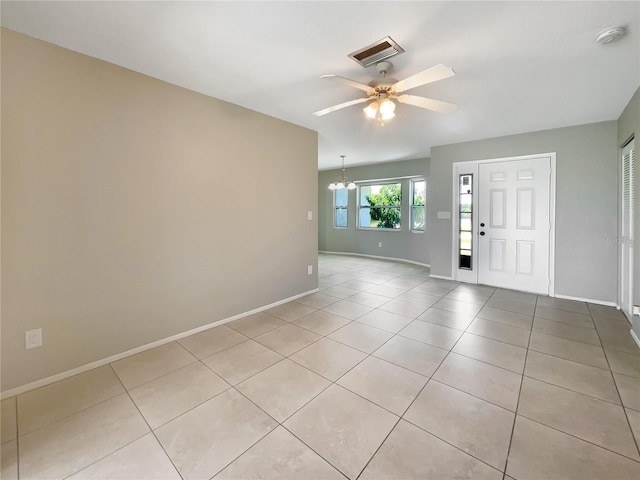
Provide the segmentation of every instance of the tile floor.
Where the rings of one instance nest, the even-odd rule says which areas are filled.
[[[2,401],[2,479],[245,479],[256,478],[345,479],[443,479],[448,478],[533,479],[640,479],[640,351],[629,335],[629,324],[612,308],[430,278],[428,269],[406,264],[359,257],[320,254],[319,261],[320,292],[27,393]]]

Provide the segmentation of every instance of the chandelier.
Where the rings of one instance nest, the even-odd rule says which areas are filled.
[[[356,188],[356,184],[348,179],[345,175],[344,161],[345,155],[339,155],[342,159],[342,172],[340,177],[336,181],[332,183],[328,186],[329,190],[337,190],[346,188],[351,190]]]

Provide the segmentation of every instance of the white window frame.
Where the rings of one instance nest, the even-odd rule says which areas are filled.
[[[424,234],[426,230],[426,195],[427,185],[426,178],[416,178],[414,179],[410,179],[410,190],[409,213],[410,219],[409,228],[409,232],[417,234]],[[424,205],[418,206],[414,205],[414,200],[415,184],[421,182],[425,182],[425,192]],[[424,227],[421,231],[413,228],[414,224],[414,207],[422,207],[424,210]]]
[[[359,183],[357,190],[357,229],[365,231],[384,232],[402,232],[402,213],[404,193],[403,192],[403,183],[401,178],[392,178],[394,179],[389,179]],[[397,206],[392,205],[388,206],[375,207],[367,206],[363,206],[360,204],[361,198],[361,188],[365,187],[390,185],[391,184],[396,184],[400,186],[401,192],[401,204]],[[363,208],[371,209],[372,208],[397,208],[400,213],[400,228],[381,228],[363,227],[360,223],[360,213]]]
[[[349,212],[348,208],[349,204],[349,190],[345,188],[346,189],[333,190],[333,229],[339,229],[343,230],[349,228]],[[346,212],[347,225],[343,226],[337,226],[337,215],[338,209],[344,209]],[[346,206],[338,206],[336,200],[336,196],[338,191],[345,191],[346,195]]]

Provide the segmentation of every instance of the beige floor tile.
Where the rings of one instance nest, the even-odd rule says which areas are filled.
[[[385,410],[337,385],[332,385],[285,422],[284,426],[311,448],[352,480],[357,477],[396,423],[399,418]]]
[[[480,318],[476,318],[471,324],[467,330],[467,332],[504,342],[520,347],[526,348],[528,344],[530,333],[528,329],[515,327],[498,322],[487,320]]]
[[[259,479],[271,480],[292,479],[344,479],[345,477],[337,470],[285,429],[282,427],[279,426],[213,478],[217,480]]]
[[[631,325],[625,316],[623,319],[615,319],[608,317],[597,317],[596,315],[593,319],[596,329],[601,330],[614,329],[618,329],[624,332],[630,331]]]
[[[375,357],[368,357],[337,381],[338,384],[388,410],[397,415],[402,415],[409,405],[413,401],[427,381],[427,378],[408,370]]]
[[[3,443],[2,442],[0,454],[1,459],[0,466],[0,477],[4,480],[18,480],[18,465],[17,444],[17,440],[14,439]]]
[[[588,304],[588,308],[591,314],[594,319],[609,319],[614,321],[625,322],[628,324],[628,320],[622,311],[614,307],[592,304]]]
[[[101,367],[22,394],[17,398],[18,408],[18,425],[20,436],[44,426],[78,412],[86,408],[118,395],[125,391],[120,381],[110,366]]]
[[[640,378],[640,355],[635,355],[616,350],[605,348],[611,371],[625,375]]]
[[[603,347],[622,351],[636,355],[640,355],[640,349],[631,336],[630,331],[630,327],[623,328],[598,329],[598,333]]]
[[[388,332],[356,322],[352,322],[329,335],[329,338],[357,349],[366,353],[371,353],[378,348],[394,335]]]
[[[525,361],[527,350],[523,348],[470,333],[465,333],[458,341],[452,351],[511,371],[522,374],[524,370]]]
[[[11,397],[1,401],[0,419],[1,429],[0,437],[1,439],[1,444],[17,438],[17,420],[16,397]]]
[[[337,301],[336,297],[317,292],[294,300],[297,302],[315,309],[319,309]]]
[[[473,316],[458,313],[445,310],[441,310],[436,308],[430,308],[416,319],[419,320],[428,322],[459,330],[465,330],[473,320]]]
[[[130,390],[130,394],[132,398],[152,429],[156,428],[222,392],[231,386],[199,361],[187,366]]]
[[[404,301],[402,301],[397,298],[392,300],[379,307],[379,309],[406,317],[412,318],[412,319],[416,318],[426,311],[429,307],[426,305]]]
[[[372,294],[379,295],[389,298],[395,298],[401,295],[407,291],[406,289],[402,288],[396,288],[388,286],[382,285],[376,285],[367,290],[367,292]]]
[[[176,342],[172,342],[123,359],[113,363],[111,365],[126,388],[133,388],[144,383],[176,370],[196,361],[196,358]]]
[[[627,407],[626,412],[628,419],[630,425],[637,444],[640,444],[640,412],[635,410],[629,409]]]
[[[225,325],[215,327],[179,340],[180,344],[199,359],[201,359],[224,350],[247,340],[249,338],[244,335],[239,333]]]
[[[547,307],[565,311],[586,314],[590,313],[586,303],[572,300],[551,297],[543,296],[538,297],[537,305],[541,307]]]
[[[595,328],[591,315],[561,310],[549,307],[538,306],[537,305],[535,312],[535,316],[538,317],[584,327]]]
[[[317,309],[297,302],[293,301],[271,308],[265,312],[269,314],[286,321],[291,322],[316,310]]]
[[[348,300],[342,300],[327,306],[322,310],[345,318],[350,320],[354,320],[374,309],[368,306],[353,302],[347,299]]]
[[[290,355],[321,338],[321,336],[309,330],[300,327],[294,324],[287,324],[280,327],[255,338],[256,341],[269,348],[285,356]]]
[[[528,329],[532,329],[533,320],[533,316],[529,315],[516,313],[486,306],[476,315],[480,318],[496,322],[505,324],[510,326]]]
[[[454,353],[450,353],[433,376],[433,379],[507,409],[515,412],[517,403],[522,376],[507,370]]]
[[[356,294],[360,292],[359,291],[335,285],[334,286],[320,290],[320,293],[338,298],[340,299],[344,299]]]
[[[621,403],[611,374],[609,371],[532,351],[529,351],[524,375],[597,398],[617,404]]]
[[[286,321],[275,317],[264,312],[259,312],[226,324],[224,325],[248,337],[252,338],[286,324]]]
[[[398,296],[397,300],[406,302],[415,303],[422,305],[430,306],[439,301],[441,297],[439,296],[430,295],[411,291],[410,291]]]
[[[375,284],[361,280],[353,279],[342,283],[341,282],[340,286],[362,292],[366,291],[370,288],[374,286]]]
[[[432,380],[426,386],[404,416],[403,418],[426,430],[441,439],[461,449],[477,458],[502,471],[505,467],[515,414],[509,411],[456,389]]]
[[[328,338],[324,338],[310,345],[292,355],[290,359],[298,363],[320,375],[334,382],[361,361],[367,356],[365,353]]]
[[[377,309],[364,315],[355,321],[377,328],[394,333],[396,333],[414,320],[414,319],[383,310]]]
[[[148,433],[149,429],[144,420],[127,394],[124,393],[20,437],[19,454],[20,478],[65,478]]]
[[[483,305],[489,300],[489,295],[484,295],[470,291],[460,290],[459,287],[448,294],[443,298],[478,305]]]
[[[640,475],[640,463],[634,461],[579,439],[520,416],[517,417],[507,467],[507,474],[519,480],[568,479],[635,479]]]
[[[386,285],[399,288],[405,288],[409,289],[421,284],[425,282],[428,278],[409,275],[400,275],[384,283]]]
[[[433,305],[435,308],[454,312],[466,315],[475,316],[481,309],[483,305],[478,305],[454,300],[447,298],[443,298]]]
[[[536,305],[538,297],[536,294],[515,291],[502,289],[498,288],[491,297],[495,300],[501,300]]]
[[[574,341],[564,338],[533,331],[530,340],[529,349],[533,350],[587,365],[605,369],[609,368],[604,352],[601,346],[588,344]]]
[[[575,392],[529,378],[524,377],[518,409],[519,414],[546,425],[636,460],[640,460],[635,443],[622,407]]]
[[[502,299],[499,297],[495,298],[491,297],[484,306],[488,307],[525,315],[532,316],[534,313],[535,307],[532,303],[509,300]]]
[[[400,336],[395,336],[374,352],[372,355],[420,374],[427,377],[431,376],[441,363],[448,353],[448,351],[434,346],[428,345],[422,342]]]
[[[622,402],[625,407],[640,411],[640,379],[626,376],[614,373],[614,377]]]
[[[329,381],[313,372],[288,359],[285,359],[272,366],[236,386],[238,390],[277,421],[282,422],[323,390],[330,385]]]
[[[295,321],[294,324],[312,331],[320,335],[327,335],[341,327],[351,322],[351,320],[326,312],[322,310],[318,310]]]
[[[359,478],[363,480],[384,479],[432,479],[445,480],[452,479],[502,480],[502,473],[402,419],[391,433]]]
[[[270,431],[278,425],[275,421],[235,390],[231,389],[199,406],[156,430],[156,436],[180,473],[185,480],[211,478]]]
[[[114,480],[181,480],[180,476],[153,434],[150,433],[75,474],[71,476],[68,480],[95,480],[99,479]]]
[[[260,372],[281,360],[283,356],[266,347],[259,343],[252,340],[249,340],[223,351],[203,359],[202,362],[223,378],[226,381],[232,385],[235,385]]]
[[[459,292],[471,293],[477,295],[484,296],[488,298],[495,294],[497,290],[495,287],[485,285],[477,284],[461,283],[454,289]]]
[[[360,292],[348,298],[348,301],[360,304],[374,308],[376,308],[391,300],[388,297],[367,292]]]
[[[599,346],[600,342],[598,335],[595,329],[568,324],[563,322],[559,322],[547,319],[536,317],[532,326],[533,331],[564,338],[575,341]]]
[[[452,348],[456,341],[459,339],[463,332],[459,330],[456,330],[420,320],[416,320],[399,332],[399,335],[426,343],[438,347],[448,350]]]
[[[429,295],[434,296],[441,297],[445,296],[452,291],[454,287],[443,286],[433,283],[433,281],[428,281],[415,287],[408,291]]]

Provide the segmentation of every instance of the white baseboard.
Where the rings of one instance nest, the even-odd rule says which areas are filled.
[[[372,255],[357,253],[347,252],[343,252],[325,251],[319,250],[319,253],[322,253],[338,255],[348,255],[364,257],[379,259],[396,261],[413,264],[425,267],[430,268],[430,264],[421,263],[419,262],[405,259],[381,256]]]
[[[297,299],[310,294],[318,292],[318,288],[281,300],[265,306],[261,307],[227,318],[161,339],[124,352],[83,365],[79,367],[47,377],[0,393],[0,399],[4,399],[18,395],[26,392],[88,371],[114,362],[124,358],[189,336],[209,329],[274,307]]]
[[[570,300],[589,303],[594,304],[614,307],[619,309],[618,305],[614,302],[612,302],[586,298],[570,296],[559,294],[555,294],[554,297],[557,298]]]
[[[453,277],[430,274],[431,279],[432,278],[445,280],[456,281]]]
[[[640,340],[633,329],[630,330],[631,336],[639,348],[640,348]]]

